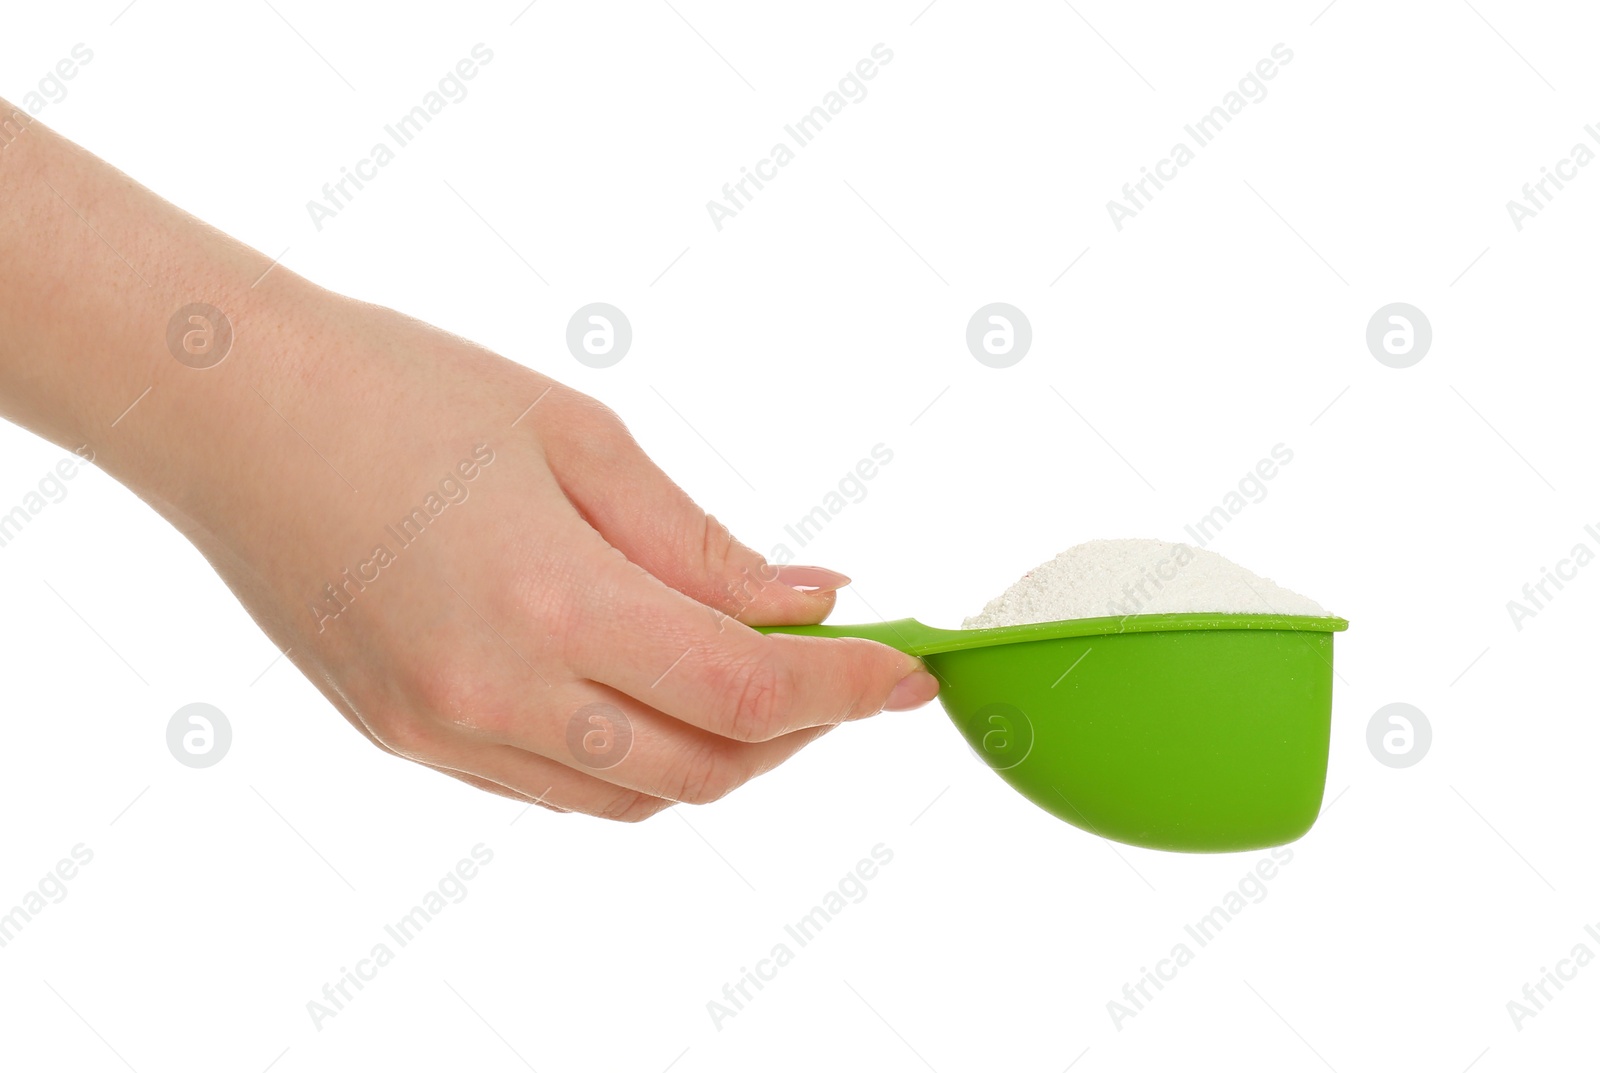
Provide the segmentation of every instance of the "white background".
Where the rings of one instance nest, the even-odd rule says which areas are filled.
[[[39,117],[170,199],[322,284],[432,320],[606,400],[677,479],[748,542],[852,574],[835,621],[911,615],[953,626],[1034,564],[1085,538],[1179,538],[1279,442],[1295,457],[1211,547],[1343,614],[1326,814],[1249,908],[1133,1018],[1116,1025],[1106,1008],[1266,855],[1179,856],[1107,844],[1035,810],[980,764],[935,706],[847,727],[729,799],[629,826],[522,809],[372,750],[274,650],[196,553],[136,498],[91,469],[0,553],[7,742],[0,768],[0,907],[10,907],[80,841],[95,858],[0,955],[5,1065],[92,1070],[715,1070],[1520,1069],[1590,1062],[1600,968],[1587,967],[1519,1031],[1506,1004],[1600,924],[1600,874],[1593,857],[1595,566],[1517,630],[1505,606],[1600,522],[1592,486],[1595,236],[1600,167],[1589,167],[1519,232],[1505,206],[1600,121],[1593,13],[1574,5],[1240,3],[1227,10],[1059,2],[742,5],[709,0],[351,5],[120,1],[5,6],[0,92],[15,102],[80,41],[95,57]],[[881,41],[895,56],[854,102],[719,234],[704,206]],[[337,1017],[315,1028],[305,1006],[480,841],[494,862]],[[481,41],[495,58],[399,158],[318,233],[305,206]],[[1105,207],[1281,41],[1294,60],[1120,233]],[[716,1026],[706,1008],[880,842],[894,861],[736,1017]],[[615,303],[633,322],[634,348],[613,369],[588,369],[565,351],[566,320],[590,301]],[[1033,349],[1011,369],[985,368],[964,347],[967,318],[990,301],[1012,302],[1032,320]],[[167,719],[193,700],[225,710],[235,741],[217,767],[191,771],[167,753]],[[1424,310],[1435,341],[1414,368],[1385,368],[1365,347],[1367,319],[1396,300]],[[1382,766],[1365,744],[1369,717],[1397,700],[1426,712],[1434,745],[1413,768]],[[894,461],[803,551],[783,533],[880,441]],[[0,429],[0,511],[17,504],[64,452],[11,427]]]

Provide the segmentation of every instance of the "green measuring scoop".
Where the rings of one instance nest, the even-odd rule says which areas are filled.
[[[1048,812],[1091,833],[1130,844],[1172,851],[1213,852],[1260,849],[1292,841],[1309,831],[1321,807],[1329,749],[1334,633],[1348,628],[1347,620],[1331,617],[1190,613],[1080,619],[976,630],[944,630],[906,619],[863,625],[763,627],[762,632],[872,639],[921,658],[941,683],[939,701],[972,748],[1008,784]]]

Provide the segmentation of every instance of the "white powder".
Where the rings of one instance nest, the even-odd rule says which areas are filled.
[[[981,613],[965,620],[963,628],[973,629],[1091,617],[1200,612],[1325,616],[1329,613],[1312,600],[1258,576],[1215,553],[1185,544],[1141,539],[1096,540],[1073,547],[1037,567],[984,607]]]

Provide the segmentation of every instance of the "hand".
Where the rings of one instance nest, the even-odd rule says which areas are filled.
[[[387,310],[335,297],[193,219],[0,101],[19,126],[0,147],[0,264],[16,266],[0,289],[0,414],[92,459],[148,501],[196,544],[271,638],[349,720],[379,746],[496,793],[619,819],[643,819],[674,801],[708,802],[780,762],[839,722],[927,702],[937,685],[916,659],[869,641],[761,635],[745,624],[816,623],[830,611],[841,576],[811,567],[771,567],[705,515],[648,460],[612,412],[587,397],[464,341]],[[233,328],[232,349],[193,360],[185,327],[196,303],[223,313]]]
[[[938,687],[916,659],[870,641],[762,635],[746,624],[817,623],[830,611],[843,576],[813,567],[771,566],[700,509],[650,461],[614,414],[591,398],[479,348],[383,309],[343,300],[293,281],[271,290],[251,323],[285,346],[253,348],[245,333],[222,365],[199,371],[175,365],[149,397],[141,425],[193,442],[198,409],[229,415],[215,433],[220,442],[187,475],[182,503],[166,503],[268,634],[353,725],[381,747],[493,792],[616,819],[640,820],[677,801],[708,802],[781,762],[842,721],[928,702]]]

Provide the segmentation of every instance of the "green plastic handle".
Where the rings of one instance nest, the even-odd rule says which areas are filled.
[[[873,623],[846,625],[768,626],[758,628],[759,632],[840,638],[861,638],[878,642],[918,657],[944,649],[965,631],[946,630],[926,625],[913,618]]]

